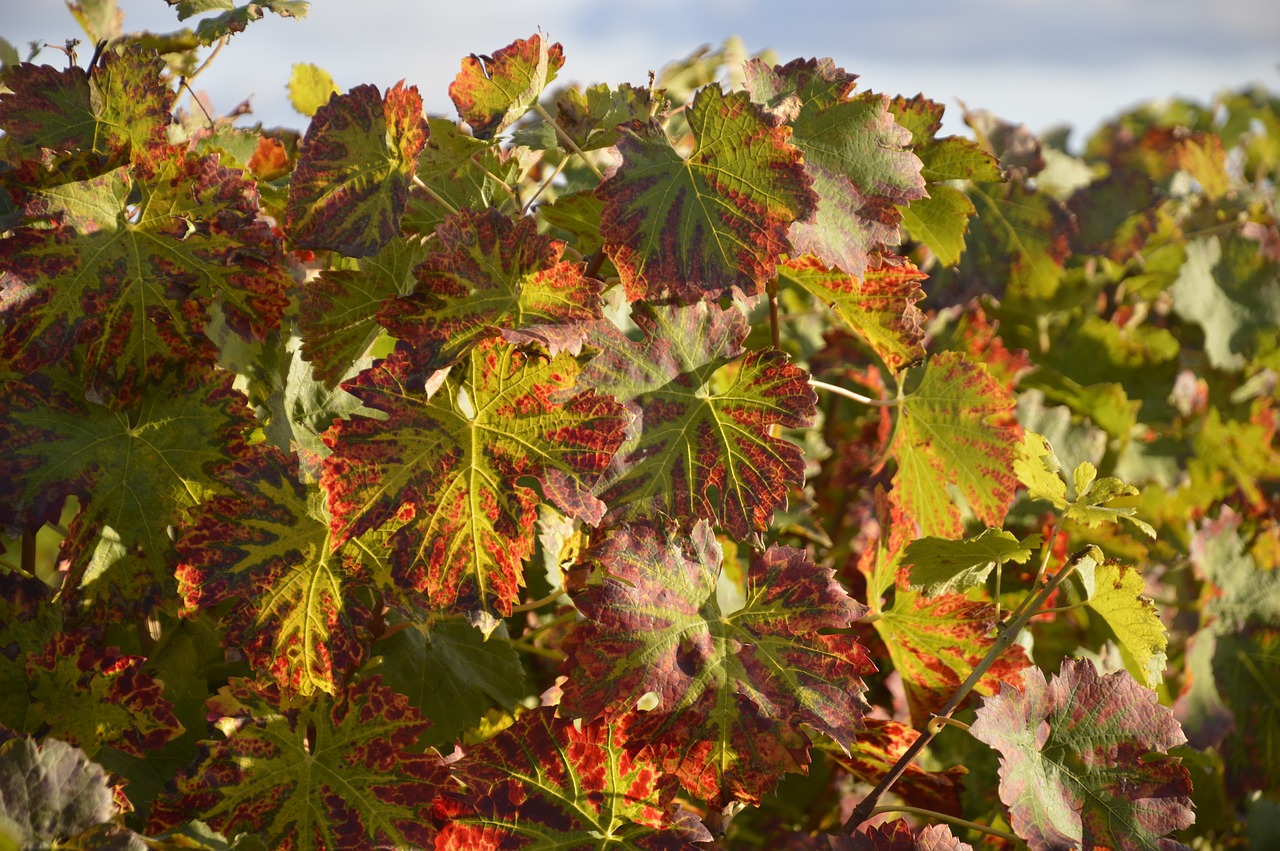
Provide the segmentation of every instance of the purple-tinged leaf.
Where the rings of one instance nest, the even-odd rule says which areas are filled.
[[[0,826],[0,836],[10,848],[40,848],[63,847],[63,840],[111,819],[117,812],[106,772],[78,748],[56,739],[47,739],[41,743],[25,737],[10,738],[0,733]]]
[[[932,825],[921,829],[918,834],[913,835],[909,824],[904,820],[899,819],[891,822],[872,826],[853,834],[830,837],[830,851],[973,851],[972,846],[955,838],[947,826],[943,824]]]

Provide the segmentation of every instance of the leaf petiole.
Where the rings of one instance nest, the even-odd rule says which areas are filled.
[[[870,815],[898,812],[934,819],[952,824],[957,826],[994,836],[1023,845],[1024,841],[1016,835],[1002,830],[937,811],[921,808],[902,805],[884,805],[873,809]]]
[[[815,388],[839,395],[860,403],[878,407],[896,407],[902,405],[901,397],[890,399],[875,399],[811,377],[808,381],[809,385]]]
[[[425,192],[436,202],[446,209],[451,215],[455,215],[459,212],[455,207],[428,186],[415,174],[411,179],[413,184]]]
[[[535,100],[532,109],[555,130],[557,135],[574,153],[578,155],[599,180],[604,181],[604,175],[596,165],[589,159],[585,153],[560,126],[550,114]]]

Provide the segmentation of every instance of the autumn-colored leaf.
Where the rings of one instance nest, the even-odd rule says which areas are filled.
[[[472,349],[469,358],[447,372],[434,373],[429,390],[410,354],[400,351],[343,386],[368,406],[387,415],[386,420],[361,417],[335,423],[324,439],[334,453],[325,460],[322,484],[327,493],[336,547],[374,528],[389,527],[393,575],[403,589],[425,594],[432,607],[484,608],[508,614],[523,580],[522,563],[533,551],[536,492],[517,481],[527,476],[539,481],[546,497],[568,514],[597,524],[604,508],[589,491],[622,441],[625,418],[618,402],[574,389],[579,366],[565,353],[549,359],[489,340]],[[578,394],[560,404],[551,399],[568,390]]]
[[[890,453],[899,463],[891,498],[919,527],[921,535],[956,538],[964,536],[959,511],[946,488],[956,486],[977,518],[991,528],[1001,526],[1018,482],[1012,472],[1015,443],[1021,430],[1011,418],[1013,403],[1012,395],[982,367],[958,352],[943,352],[930,360],[917,387],[903,399]]]
[[[631,716],[588,723],[554,717],[552,709],[530,711],[514,725],[480,745],[467,749],[452,771],[468,787],[465,795],[446,794],[437,805],[437,816],[445,818],[435,848],[441,851],[492,851],[530,847],[590,849],[696,849],[712,838],[695,815],[664,805],[664,772],[646,755],[625,747]]]
[[[331,250],[354,257],[372,256],[398,234],[418,156],[427,138],[428,130],[418,89],[398,83],[381,96],[376,86],[361,85],[344,94],[333,96],[316,112],[304,138],[299,161],[292,178],[287,210],[286,229],[296,247]]]
[[[873,786],[880,782],[920,735],[918,731],[900,722],[875,718],[863,718],[864,728],[845,754],[835,747],[826,746],[827,757],[849,772],[857,782]],[[961,765],[942,771],[929,771],[912,761],[893,787],[893,791],[905,804],[953,815],[961,814],[960,794],[966,769]]]
[[[982,704],[970,733],[1001,753],[1000,798],[1008,806],[1014,831],[1036,851],[1069,847],[1129,849],[1172,849],[1180,846],[1166,835],[1195,821],[1190,805],[1191,781],[1186,767],[1163,753],[1186,740],[1168,708],[1160,706],[1154,693],[1137,683],[1126,671],[1100,676],[1091,663],[1066,659],[1058,675],[1047,681],[1038,668],[1024,673],[1022,690],[1009,685]]]
[[[746,86],[752,98],[793,129],[792,143],[802,151],[805,170],[820,198],[813,218],[795,221],[788,231],[794,254],[815,254],[826,266],[833,266],[860,278],[872,258],[888,245],[898,244],[901,215],[896,207],[926,196],[920,160],[910,149],[911,134],[895,122],[887,96],[868,93],[851,96],[857,77],[835,66],[831,60],[795,60],[784,66],[770,66],[758,58],[745,65]]]
[[[61,208],[62,193],[45,196],[42,209],[53,216],[53,226],[24,226],[0,242],[0,306],[7,319],[0,354],[25,373],[65,358],[74,345],[86,348],[84,373],[90,385],[163,372],[172,361],[213,360],[217,353],[205,334],[209,308],[216,301],[230,328],[245,338],[259,340],[278,327],[292,282],[274,236],[258,218],[257,192],[242,172],[220,167],[216,157],[189,158],[178,148],[169,148],[150,176],[139,178],[122,169],[106,177],[111,190],[96,189],[97,206],[91,215],[84,207]]]
[[[449,94],[463,121],[467,122],[476,138],[487,140],[502,132],[522,117],[537,101],[543,90],[556,76],[564,61],[562,46],[558,43],[548,44],[544,36],[536,34],[527,39],[519,39],[487,56],[470,55],[461,61],[461,70],[449,88]]]
[[[822,632],[845,628],[866,613],[834,580],[829,569],[816,567],[802,551],[774,546],[751,560],[745,584],[746,607],[722,612],[714,590],[722,556],[708,525],[699,522],[688,536],[646,525],[622,526],[585,555],[598,574],[574,600],[585,617],[566,638],[568,682],[564,685],[560,711],[589,718],[612,718],[641,706],[643,710],[632,729],[693,794],[723,802],[735,797],[753,802],[774,786],[783,770],[804,770],[808,740],[798,727],[807,724],[847,748],[853,740],[864,710],[860,676],[874,670],[865,652],[852,636]]]
[[[788,485],[803,483],[803,456],[798,446],[771,433],[775,425],[793,428],[809,426],[816,412],[816,397],[801,370],[789,364],[787,356],[775,350],[750,352],[735,364],[748,328],[740,313],[705,303],[679,309],[634,305],[632,317],[646,336],[636,344],[607,323],[598,323],[588,342],[602,351],[585,368],[581,384],[624,402],[636,420],[599,493],[609,508],[609,520],[670,515],[712,520],[738,538],[767,527],[775,509],[785,502]]]
[[[556,99],[556,124],[582,151],[593,150],[614,145],[618,142],[617,126],[647,122],[651,108],[657,109],[657,104],[650,100],[651,94],[647,89],[625,84],[614,87],[600,84],[586,89],[568,88]]]
[[[913,835],[910,825],[905,820],[899,819],[887,823],[870,826],[851,835],[843,835],[831,838],[829,848],[833,851],[973,851],[972,846],[956,839],[946,824],[931,825],[921,829],[918,834]]]
[[[618,149],[620,161],[596,192],[605,202],[601,228],[605,251],[616,266],[630,300],[668,298],[683,302],[760,294],[780,255],[788,249],[786,234],[789,224],[806,218],[814,211],[817,198],[805,173],[800,151],[789,143],[790,130],[775,125],[744,91],[726,95],[715,85],[702,88],[685,111],[695,143],[687,158],[675,149],[660,126],[650,123],[636,129],[621,128]]]
[[[511,198],[512,186],[518,184],[522,175],[532,164],[524,158],[519,150],[506,150],[466,134],[452,121],[437,117],[427,119],[430,135],[418,158],[417,177],[430,191],[411,193],[401,224],[405,231],[427,235],[444,218],[464,209],[483,210],[491,206],[500,206]]]
[[[907,261],[898,266],[882,262],[866,271],[861,278],[844,273],[838,269],[828,269],[811,256],[779,263],[778,272],[779,283],[797,284],[832,309],[844,322],[864,339],[893,373],[924,360],[924,314],[915,304],[925,296],[919,282],[927,277]]]
[[[345,686],[335,697],[284,698],[275,687],[235,679],[210,700],[210,715],[227,738],[206,743],[207,753],[199,764],[180,775],[174,792],[161,795],[150,813],[152,831],[187,821],[193,812],[226,836],[248,831],[280,851],[317,851],[321,849],[430,846],[434,838],[430,806],[445,776],[438,755],[414,747],[428,724],[403,696],[396,695],[375,677]]]
[[[600,281],[583,276],[583,264],[562,259],[565,243],[539,235],[532,217],[514,222],[493,207],[483,212],[465,210],[437,224],[432,251],[414,271],[418,284],[411,294],[387,302],[378,313],[378,320],[396,336],[431,351],[430,366],[443,367],[456,360],[481,338],[501,334],[514,341],[538,340],[553,354],[564,348],[577,352],[589,322],[600,319]]]

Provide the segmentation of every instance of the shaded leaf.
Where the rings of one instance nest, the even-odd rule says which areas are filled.
[[[921,734],[907,725],[896,721],[864,717],[865,728],[858,733],[857,740],[850,745],[848,755],[833,747],[826,747],[827,756],[851,774],[857,782],[873,786],[883,778]],[[942,771],[929,771],[912,761],[893,786],[893,791],[905,804],[953,815],[961,815],[960,794],[966,769],[961,765]]]
[[[978,519],[990,527],[1000,527],[1014,493],[1017,481],[1012,472],[1016,441],[1020,430],[1012,416],[1014,401],[1009,391],[989,374],[985,367],[956,352],[944,352],[929,360],[918,386],[904,397],[889,454],[899,463],[891,498],[918,526],[921,534],[959,539],[963,534],[959,511],[947,489],[954,485]]]
[[[847,595],[827,568],[816,567],[802,551],[774,546],[752,559],[745,582],[746,607],[728,613],[721,610],[714,590],[722,556],[708,525],[699,522],[688,537],[644,525],[623,526],[586,554],[587,563],[600,574],[573,598],[587,620],[577,624],[568,637],[561,711],[590,719],[627,714],[652,693],[657,701],[637,718],[632,733],[648,744],[666,770],[676,772],[687,791],[722,803],[734,797],[753,803],[772,788],[783,770],[801,771],[807,762],[808,739],[798,728],[804,723],[847,748],[851,745],[865,709],[860,676],[874,670],[865,652],[851,635],[823,633],[847,627],[867,611]]]
[[[1280,265],[1264,256],[1257,242],[1240,236],[1222,238],[1211,236],[1190,241],[1186,246],[1186,259],[1175,282],[1170,289],[1175,313],[1185,321],[1200,325],[1205,335],[1204,347],[1211,365],[1220,369],[1239,371],[1264,347],[1265,335],[1270,335],[1272,347],[1276,340],[1275,327],[1280,324]]]
[[[868,827],[851,835],[842,835],[830,838],[831,851],[973,851],[972,846],[956,839],[946,825],[938,824],[921,828],[918,834],[913,835],[909,824],[903,819],[893,821]]]
[[[869,262],[884,246],[898,244],[900,215],[896,206],[927,196],[919,158],[908,148],[912,135],[894,121],[887,96],[870,93],[851,96],[856,76],[836,67],[830,59],[795,60],[784,66],[771,66],[757,58],[745,64],[746,86],[752,98],[793,129],[792,143],[802,151],[805,170],[820,198],[812,219],[800,217],[788,230],[794,254],[814,254],[824,263],[861,278]]]
[[[449,88],[449,94],[463,121],[467,122],[477,138],[489,140],[509,127],[522,117],[537,101],[546,85],[554,80],[564,61],[562,46],[558,43],[547,44],[545,37],[536,34],[527,39],[519,39],[487,56],[470,55],[461,61],[461,70]]]
[[[910,582],[913,587],[922,587],[926,596],[961,592],[983,584],[993,568],[1007,561],[1026,563],[1041,542],[1040,536],[1034,534],[1021,541],[1009,532],[989,528],[976,536],[957,541],[943,538],[930,537],[918,539],[908,544],[901,557],[902,564],[910,566]]]
[[[607,323],[598,323],[588,341],[601,351],[582,372],[582,386],[614,396],[636,416],[627,438],[599,491],[612,520],[669,515],[712,520],[739,539],[768,526],[775,509],[784,503],[789,485],[803,482],[803,454],[795,444],[772,435],[774,425],[798,429],[812,424],[817,396],[807,385],[804,372],[788,363],[788,357],[777,350],[752,351],[735,364],[748,328],[739,312],[701,303],[684,309],[634,305],[632,316],[645,338],[635,344]]]
[[[1186,741],[1170,710],[1159,705],[1155,694],[1137,683],[1126,671],[1100,676],[1091,663],[1064,660],[1059,675],[1047,682],[1038,668],[1025,672],[1022,692],[1010,686],[983,702],[970,733],[1001,753],[1000,796],[1010,812],[1014,831],[1035,849],[1071,847],[1105,847],[1123,851],[1130,849],[1173,849],[1181,846],[1165,836],[1194,822],[1190,801],[1191,783],[1186,767],[1162,753]]]
[[[751,103],[745,91],[726,95],[715,85],[701,89],[685,111],[693,137],[693,148],[687,158],[674,149],[662,128],[655,124],[620,129],[618,152],[621,159],[596,192],[605,202],[601,228],[605,251],[617,268],[630,300],[671,298],[683,302],[760,294],[787,244],[787,226],[812,214],[817,198],[804,171],[801,152],[789,143],[790,130],[772,124],[761,108]]]
[[[324,462],[323,484],[331,513],[335,547],[370,530],[386,526],[391,535],[393,576],[400,587],[423,593],[434,607],[477,607],[507,614],[517,598],[524,560],[532,554],[537,493],[517,481],[525,476],[538,480],[547,498],[568,514],[597,524],[604,508],[589,491],[623,439],[624,417],[617,402],[583,392],[560,404],[550,399],[575,387],[578,364],[564,353],[550,360],[489,340],[472,349],[469,358],[446,374],[435,373],[431,394],[410,355],[401,350],[343,386],[370,408],[386,413],[386,420],[359,417],[335,423],[324,439],[333,452]]]
[[[618,125],[631,125],[648,121],[651,109],[657,109],[657,104],[650,100],[650,92],[646,89],[626,84],[612,87],[606,84],[599,84],[584,90],[575,87],[564,90],[556,99],[556,123],[582,151],[594,150],[615,145],[619,137],[617,131]]]
[[[114,801],[105,771],[74,746],[50,737],[39,744],[27,737],[0,739],[0,842],[10,841],[12,848],[43,848],[109,820],[115,815]]]
[[[599,280],[583,277],[583,263],[561,260],[566,244],[537,234],[535,220],[526,216],[515,223],[493,207],[483,212],[465,210],[437,224],[432,250],[414,271],[418,284],[410,295],[387,301],[378,312],[378,320],[395,335],[431,352],[429,366],[442,367],[456,360],[480,339],[499,334],[513,341],[537,340],[553,354],[564,348],[576,353],[586,332],[584,325],[601,317]]]
[[[590,849],[696,849],[712,838],[697,818],[688,812],[668,811],[663,802],[663,773],[650,758],[625,747],[629,718],[587,723],[555,718],[551,709],[531,711],[511,727],[482,744],[468,749],[453,771],[468,787],[466,795],[450,795],[437,805],[437,814],[447,816],[435,846],[440,851],[532,847]]]
[[[374,85],[362,85],[334,97],[317,110],[304,138],[298,163],[293,175],[287,207],[286,229],[294,245],[305,248],[333,250],[349,256],[364,257],[374,255],[400,232],[400,219],[405,210],[411,178],[428,133],[421,99],[416,88],[397,83],[382,96]]]
[[[466,209],[481,210],[500,205],[511,198],[512,187],[517,185],[528,164],[517,151],[504,151],[496,145],[472,137],[462,132],[454,122],[436,117],[427,118],[430,134],[418,157],[417,176],[430,191],[411,193],[401,224],[405,230],[421,234],[430,233],[439,222],[458,211]]]

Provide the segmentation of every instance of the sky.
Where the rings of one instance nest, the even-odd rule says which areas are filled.
[[[248,98],[254,115],[245,122],[304,129],[307,121],[290,108],[286,86],[293,63],[314,63],[326,69],[343,90],[368,82],[385,88],[402,79],[419,88],[430,114],[454,114],[446,92],[465,54],[490,52],[539,31],[563,45],[566,60],[557,82],[645,84],[649,72],[704,45],[718,46],[729,35],[741,36],[752,53],[772,47],[781,63],[797,57],[828,57],[859,77],[857,89],[910,96],[920,92],[947,105],[946,132],[964,132],[961,103],[1041,131],[1064,124],[1074,127],[1073,147],[1102,122],[1141,101],[1182,95],[1206,102],[1217,92],[1256,83],[1280,92],[1280,5],[1270,0],[771,0],[328,0],[313,0],[310,15],[299,21],[269,15],[235,37],[195,83],[221,114]],[[81,32],[61,0],[0,0],[0,34],[25,54],[31,40],[59,44]],[[127,30],[171,31],[185,26],[163,0],[120,0]],[[66,61],[58,51],[46,49],[35,61],[61,66]],[[81,46],[81,63],[93,48]]]

